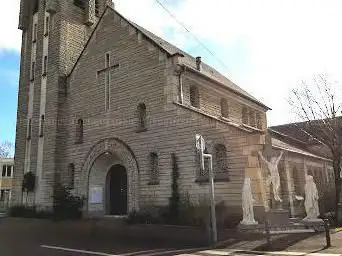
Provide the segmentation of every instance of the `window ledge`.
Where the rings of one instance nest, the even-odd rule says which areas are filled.
[[[139,133],[147,131],[147,128],[138,128],[136,131],[136,133]]]
[[[152,181],[148,182],[148,185],[158,185],[161,183],[158,181]]]
[[[261,132],[263,132],[265,131],[256,127],[245,124],[242,124],[242,126],[247,128],[250,129]]]
[[[220,117],[213,116],[207,113],[202,110],[191,106],[191,105],[186,104],[182,103],[184,104],[175,101],[174,104],[183,108],[188,109],[200,114],[218,121],[223,123],[237,128],[244,131],[251,133],[253,132],[252,129],[255,130],[257,129],[253,127],[244,127],[244,125],[242,124],[235,123],[235,122],[228,119],[223,119]],[[265,132],[262,130],[257,130],[260,131]]]
[[[225,174],[221,173],[223,174],[215,174],[214,181],[215,182],[228,182],[230,181],[229,174]],[[209,176],[203,176],[201,177],[197,177],[195,181],[197,183],[208,183],[209,181]]]

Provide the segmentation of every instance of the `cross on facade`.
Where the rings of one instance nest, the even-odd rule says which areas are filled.
[[[108,54],[106,54],[105,68],[97,71],[97,75],[105,74],[105,110],[106,112],[109,111],[110,107],[110,92],[111,74],[111,70],[115,69],[119,67],[119,64],[110,65],[110,55]]]

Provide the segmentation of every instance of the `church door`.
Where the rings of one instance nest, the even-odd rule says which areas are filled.
[[[124,167],[120,165],[114,165],[109,171],[107,178],[110,181],[106,184],[109,184],[109,214],[112,215],[126,215],[127,213],[127,173],[125,167]]]

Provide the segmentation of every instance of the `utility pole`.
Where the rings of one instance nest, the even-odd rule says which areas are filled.
[[[200,152],[200,156],[201,170],[203,171],[205,168],[204,164],[204,160],[206,157],[209,161],[209,177],[210,199],[210,229],[211,233],[210,235],[212,246],[214,246],[217,242],[217,233],[216,218],[215,199],[214,182],[214,178],[212,160],[212,156],[213,155],[204,153],[205,147],[205,143],[204,138],[200,135],[196,134],[196,147],[199,152]]]

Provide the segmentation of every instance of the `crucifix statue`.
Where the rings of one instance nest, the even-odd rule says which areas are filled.
[[[111,71],[119,67],[119,64],[110,65],[110,55],[108,52],[106,55],[105,66],[105,68],[97,71],[97,75],[99,76],[100,75],[103,73],[105,74],[105,110],[106,112],[109,111],[110,107],[110,93],[111,87],[110,89],[111,79]]]
[[[272,184],[272,187],[275,201],[280,202],[282,202],[282,199],[280,197],[280,178],[278,168],[279,161],[280,161],[282,157],[284,152],[282,150],[280,154],[278,157],[272,157],[270,161],[267,161],[264,157],[261,152],[258,152],[259,155],[262,160],[267,166],[269,173],[268,177],[267,178],[266,183],[268,187]]]

